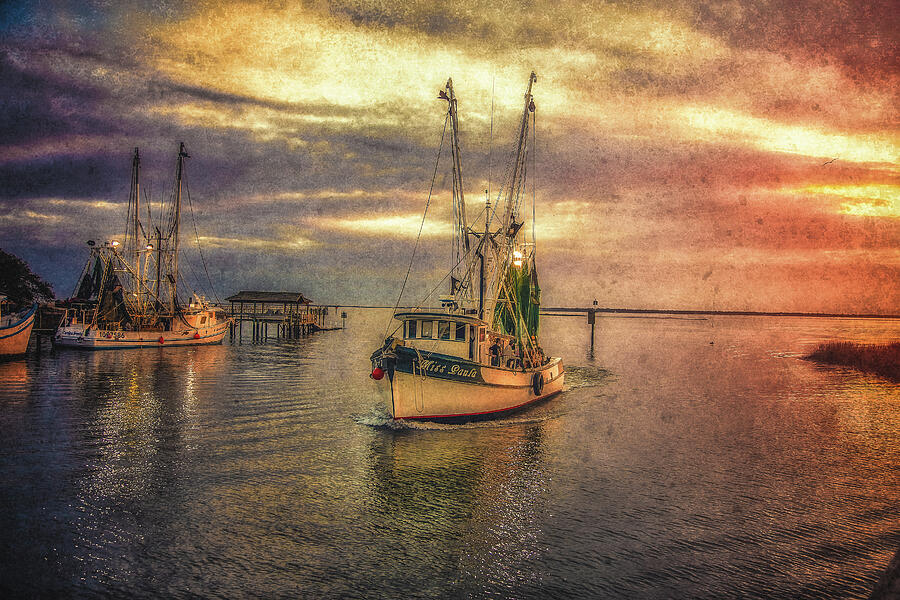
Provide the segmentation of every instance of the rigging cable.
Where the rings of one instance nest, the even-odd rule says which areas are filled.
[[[534,172],[532,178],[532,262],[534,259],[534,254],[536,250],[535,221],[535,202],[536,170],[536,108],[532,113],[532,147],[531,151],[532,159],[532,168]]]
[[[452,268],[422,299],[417,305],[413,307],[413,310],[419,310],[427,301],[439,288],[443,286],[447,279],[451,276]],[[462,264],[462,262],[474,254],[476,248],[472,248],[463,256],[462,256],[453,268],[454,269]],[[466,276],[470,273],[474,265],[474,261],[470,261]],[[389,334],[392,335],[398,331],[403,325],[399,325]],[[387,338],[390,325],[389,324],[384,337]]]
[[[425,208],[406,274],[392,314],[391,319],[398,308],[409,277],[420,239],[424,226],[425,220],[434,188],[438,168],[447,126],[450,116],[450,112],[448,111],[445,121],[442,133],[429,192],[427,199]],[[385,330],[384,337],[387,338],[387,334],[390,327],[390,320]]]
[[[147,209],[147,213],[149,226],[152,230],[154,226],[151,210],[151,198],[152,194],[148,188],[152,188],[152,182],[144,187],[144,196],[146,203]],[[142,232],[144,233],[145,237],[149,238],[143,228],[143,223],[142,226]]]
[[[182,172],[182,176],[185,186],[185,190],[188,200],[191,217],[197,243],[199,255],[209,284],[218,305],[222,303],[218,296],[215,288],[212,284],[200,243],[199,234],[194,216],[188,182],[186,172]]]
[[[130,193],[129,198],[129,202],[125,225],[125,232],[123,248],[128,248],[130,239],[129,233],[130,225],[132,221],[132,198]],[[133,240],[133,244],[137,247],[137,231],[135,231],[135,240]]]

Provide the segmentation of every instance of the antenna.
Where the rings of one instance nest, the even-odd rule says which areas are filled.
[[[495,85],[495,76],[492,74],[492,86],[491,107],[489,149],[489,169],[488,188],[487,192],[489,198],[491,192],[492,170],[492,147],[493,133],[494,111]]]

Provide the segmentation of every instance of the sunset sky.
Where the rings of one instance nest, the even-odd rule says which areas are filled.
[[[85,240],[117,239],[124,230],[133,147],[141,147],[143,189],[155,202],[168,196],[179,141],[190,153],[187,170],[196,233],[188,211],[184,225],[188,281],[203,271],[195,248],[198,236],[219,298],[247,289],[300,291],[320,303],[394,304],[426,201],[447,107],[436,95],[450,76],[459,100],[462,158],[470,216],[479,212],[486,187],[496,188],[512,146],[529,72],[537,72],[535,169],[538,259],[545,305],[649,308],[900,313],[900,68],[897,43],[900,20],[895,2],[793,1],[653,2],[357,1],[209,3],[206,2],[4,2],[0,10],[0,247],[25,259],[63,298],[70,296],[88,252]],[[449,163],[445,154],[411,287],[408,305],[445,275],[449,251]]]

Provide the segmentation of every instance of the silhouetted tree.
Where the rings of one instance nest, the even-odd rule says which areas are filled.
[[[55,297],[51,286],[37,275],[33,273],[27,264],[19,258],[0,249],[0,294],[6,295],[9,301],[20,307],[31,304],[36,301],[50,301]]]

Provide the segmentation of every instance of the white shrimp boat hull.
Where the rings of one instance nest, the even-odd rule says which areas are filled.
[[[443,279],[449,283],[448,294],[439,296],[441,308],[416,308],[393,313],[399,326],[371,356],[372,376],[393,419],[470,420],[512,411],[562,392],[565,377],[561,358],[547,358],[537,339],[541,290],[537,282],[534,233],[530,242],[518,216],[526,186],[525,177],[528,145],[529,119],[535,109],[531,91],[537,75],[530,73],[516,147],[501,193],[502,200],[492,211],[489,197],[485,199],[484,228],[476,231],[467,220],[460,154],[456,98],[450,78],[437,97],[448,102],[448,118],[451,125],[453,237],[451,243],[451,272]],[[397,304],[409,278],[408,271]]]
[[[25,316],[16,322],[12,322],[5,326],[0,326],[0,358],[18,356],[26,353],[27,348],[34,321],[37,305],[34,305]]]
[[[93,350],[183,346],[196,346],[218,344],[222,342],[227,331],[228,321],[203,328],[188,328],[172,331],[114,331],[100,330],[82,325],[59,327],[53,341],[54,345],[61,347]]]
[[[445,355],[423,354],[422,361],[417,357],[405,362],[399,355],[395,368],[375,383],[391,417],[397,419],[447,420],[478,418],[516,410],[550,397],[562,391],[565,375],[561,359],[555,357],[542,367],[523,371],[490,366]],[[542,385],[535,385],[535,377],[541,377]]]

